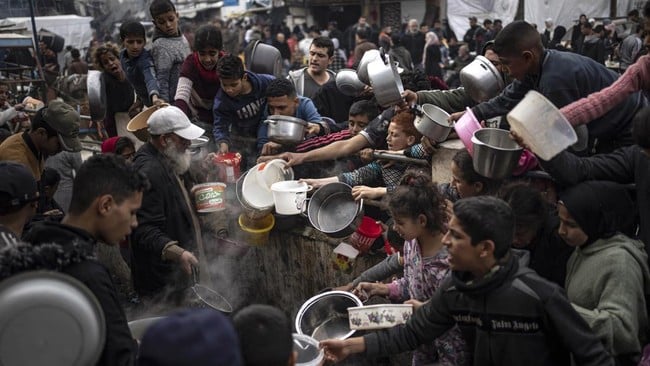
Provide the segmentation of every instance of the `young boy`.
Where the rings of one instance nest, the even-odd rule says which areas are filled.
[[[168,99],[161,98],[157,82],[153,59],[150,52],[144,48],[146,42],[144,25],[137,21],[127,21],[120,26],[120,38],[124,48],[120,54],[121,65],[126,74],[127,79],[134,88],[139,99],[148,107],[154,104],[159,104]]]
[[[583,319],[572,307],[563,291],[556,285],[544,280],[529,268],[520,268],[510,249],[514,231],[514,216],[509,206],[502,200],[487,195],[458,200],[454,205],[448,231],[442,242],[447,248],[452,274],[428,302],[417,309],[406,324],[383,331],[345,340],[328,340],[321,342],[330,360],[338,361],[353,353],[365,352],[369,356],[388,355],[410,350],[435,339],[453,326],[458,325],[473,354],[473,365],[548,366],[571,365],[572,358],[576,365],[614,365],[614,361]]]
[[[158,84],[161,98],[166,101],[174,101],[182,65],[185,59],[191,52],[189,44],[186,38],[180,31],[178,25],[179,17],[174,6],[170,0],[154,0],[150,7],[150,11],[155,27],[152,46],[151,50],[154,62]]]
[[[258,131],[267,107],[266,92],[267,86],[276,77],[265,74],[256,74],[245,70],[240,58],[234,55],[226,55],[217,62],[217,72],[220,76],[221,89],[216,94],[214,104],[214,126],[213,131],[214,139],[217,144],[219,151],[223,153],[228,152],[233,144],[232,138],[241,141],[236,147],[241,152],[254,158],[258,148],[262,147],[257,143]]]

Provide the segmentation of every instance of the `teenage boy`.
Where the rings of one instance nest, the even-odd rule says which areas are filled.
[[[142,202],[143,192],[149,188],[148,180],[132,165],[127,163],[123,158],[111,154],[93,155],[84,163],[76,174],[69,212],[60,223],[46,221],[35,224],[23,239],[32,245],[24,245],[18,250],[5,252],[1,260],[8,266],[2,274],[41,269],[58,270],[75,278],[87,286],[99,301],[105,320],[105,341],[103,350],[97,365],[115,366],[120,365],[133,365],[137,349],[137,345],[130,333],[124,311],[121,306],[108,269],[94,259],[97,245],[117,245],[137,226],[136,213]]]
[[[19,162],[29,167],[36,180],[40,182],[41,174],[44,168],[44,162],[47,157],[52,156],[64,150],[72,152],[81,151],[81,144],[78,137],[79,129],[79,115],[70,105],[58,100],[53,100],[48,106],[39,110],[32,121],[31,129],[21,134],[15,134],[5,140],[0,146],[0,161],[14,161]]]
[[[320,88],[331,79],[334,79],[336,74],[328,68],[332,62],[334,51],[334,45],[331,39],[327,37],[319,37],[314,38],[309,48],[308,61],[308,66],[301,68],[301,69],[289,72],[288,78],[294,85],[298,95],[307,97],[313,99]]]
[[[137,21],[126,21],[120,27],[120,38],[124,49],[120,53],[120,60],[122,68],[125,71],[127,79],[134,89],[138,97],[145,106],[149,107],[153,105],[162,103],[165,99],[161,99],[159,89],[156,78],[156,72],[152,56],[148,49],[144,48],[146,41],[144,25]]]
[[[149,8],[155,27],[151,51],[153,57],[160,94],[161,98],[166,101],[173,101],[175,96],[182,65],[185,59],[191,52],[189,44],[184,35],[180,32],[178,24],[179,17],[174,6],[170,0],[154,0]]]
[[[0,249],[7,246],[15,245],[22,235],[23,229],[32,216],[33,217],[36,211],[39,194],[37,183],[29,169],[22,164],[14,162],[0,162],[0,175],[2,178],[0,181]]]
[[[267,107],[266,90],[269,84],[276,77],[265,74],[256,74],[245,70],[240,58],[234,55],[226,55],[217,62],[217,72],[220,76],[221,89],[216,94],[214,104],[214,125],[213,132],[214,138],[220,152],[224,153],[229,151],[233,147],[244,153],[254,157],[258,149],[266,142],[258,139],[258,131]],[[232,146],[234,143],[233,138],[239,142],[238,146]]]
[[[550,366],[571,365],[573,360],[576,365],[614,365],[614,361],[583,319],[572,307],[561,288],[541,278],[532,269],[520,268],[510,249],[514,231],[514,216],[509,206],[502,200],[487,195],[458,200],[454,205],[448,231],[442,239],[447,249],[452,274],[430,300],[415,311],[406,324],[383,331],[345,340],[326,340],[321,342],[330,360],[339,361],[351,354],[364,352],[373,357],[398,353],[414,349],[421,344],[429,343],[455,325],[459,327],[473,354],[473,365]]]
[[[575,53],[544,49],[539,33],[529,24],[523,21],[514,21],[504,28],[495,39],[495,50],[503,64],[515,80],[504,89],[499,96],[471,108],[478,120],[485,120],[506,114],[520,102],[529,90],[536,90],[549,99],[555,106],[559,108],[608,86],[617,79],[618,75],[595,61]],[[632,120],[636,112],[645,105],[645,99],[639,92],[631,95],[602,117],[591,121],[588,125],[590,148],[595,146],[596,152],[609,152],[620,146],[627,146],[633,143],[631,129]],[[452,114],[452,119],[458,119],[462,113]],[[540,119],[539,123],[546,123]]]

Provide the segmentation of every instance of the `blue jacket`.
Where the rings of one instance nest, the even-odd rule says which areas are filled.
[[[122,67],[126,74],[127,79],[134,89],[139,99],[147,106],[152,106],[151,96],[156,95],[160,95],[158,87],[153,59],[151,54],[148,50],[143,49],[140,55],[133,58],[129,58],[125,49],[120,52],[120,59]]]
[[[274,75],[258,74],[246,71],[247,78],[252,83],[252,92],[246,95],[240,95],[234,98],[230,97],[221,88],[216,94],[213,107],[214,115],[214,122],[213,135],[216,143],[225,142],[230,144],[230,133],[247,137],[254,137],[258,136],[258,130],[267,109],[267,104],[265,95],[267,86],[271,80],[275,79]]]
[[[618,78],[617,74],[591,59],[574,53],[546,49],[539,75],[535,77],[528,77],[523,81],[515,80],[504,89],[500,95],[486,102],[479,104],[471,109],[479,120],[505,115],[517,105],[529,90],[535,90],[541,93],[559,108],[585,97],[610,85]],[[631,122],[637,111],[645,105],[645,98],[638,92],[631,95],[605,115],[591,122],[587,125],[590,137],[608,141],[631,138]]]

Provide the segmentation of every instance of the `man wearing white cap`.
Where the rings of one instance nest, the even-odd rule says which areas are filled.
[[[151,139],[139,149],[134,158],[133,164],[139,170],[145,173],[152,185],[151,189],[144,193],[142,206],[136,215],[140,226],[132,233],[131,244],[133,256],[132,270],[135,289],[142,298],[169,302],[179,304],[182,300],[184,291],[189,285],[192,265],[198,265],[196,254],[200,245],[201,237],[198,219],[192,208],[188,193],[186,174],[190,165],[190,154],[188,150],[192,140],[198,138],[204,133],[203,129],[191,123],[185,114],[179,108],[171,106],[161,108],[152,114],[147,123]]]

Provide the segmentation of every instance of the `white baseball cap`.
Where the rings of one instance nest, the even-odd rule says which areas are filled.
[[[151,114],[151,115],[147,121],[148,130],[151,135],[161,135],[169,133],[173,133],[187,140],[193,140],[203,135],[205,130],[191,123],[185,113],[177,107],[173,106],[168,106],[170,107],[161,108]]]

